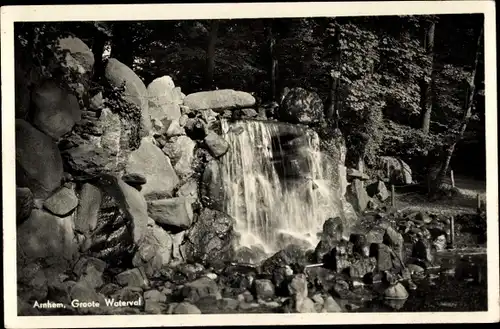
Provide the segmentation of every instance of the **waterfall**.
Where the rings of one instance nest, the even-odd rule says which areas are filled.
[[[339,173],[338,163],[333,163],[320,152],[319,136],[310,129],[278,122],[248,121],[227,122],[223,120],[222,125],[223,135],[230,145],[229,151],[221,158],[226,212],[237,220],[235,230],[240,236],[239,246],[260,247],[267,253],[275,252],[290,243],[296,243],[308,248],[314,248],[317,243],[324,221],[330,217],[340,216],[344,219],[343,189],[334,182],[331,173]]]

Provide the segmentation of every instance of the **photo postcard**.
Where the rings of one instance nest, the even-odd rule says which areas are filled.
[[[414,2],[376,2],[15,6],[1,8],[2,152],[5,326],[9,328],[62,328],[93,327],[315,324],[494,322],[499,320],[496,61],[495,10],[493,1],[420,1]]]

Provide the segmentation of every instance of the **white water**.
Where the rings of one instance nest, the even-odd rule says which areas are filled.
[[[308,248],[314,248],[318,241],[317,233],[321,232],[323,223],[330,217],[343,216],[342,188],[333,185],[333,179],[327,175],[333,171],[340,171],[319,151],[319,138],[315,132],[303,130],[302,135],[291,142],[281,140],[277,137],[283,134],[283,124],[258,121],[245,121],[230,123],[223,121],[222,128],[224,136],[230,145],[228,153],[222,157],[222,176],[224,184],[226,212],[236,219],[236,230],[241,237],[238,245],[247,247],[260,246],[267,253],[274,252],[291,243],[298,243]],[[300,179],[296,174],[289,178],[290,164],[300,164],[300,170],[294,172],[300,173]],[[283,146],[287,143],[296,145],[284,151]],[[293,129],[300,133],[300,128]]]

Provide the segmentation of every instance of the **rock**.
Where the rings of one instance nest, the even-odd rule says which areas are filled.
[[[32,123],[41,131],[56,140],[65,134],[71,131],[74,125],[81,120],[81,112],[77,98],[73,95],[62,89],[53,82],[46,82],[34,89],[32,96],[32,101],[34,105],[34,109]]]
[[[325,300],[324,306],[322,310],[322,312],[331,313],[335,313],[342,312],[342,308],[340,306],[335,300],[332,296],[328,296]]]
[[[189,118],[184,126],[185,131],[188,137],[194,140],[203,140],[205,137],[207,133],[207,125],[202,119],[198,118]]]
[[[89,105],[90,110],[97,111],[102,109],[104,105],[104,101],[102,93],[103,92],[99,92],[90,99],[90,107]]]
[[[181,113],[179,104],[183,104],[179,94],[174,91],[174,84],[172,80],[169,76],[163,76],[154,80],[148,85],[147,90],[149,105],[149,112],[152,118],[160,120],[166,119],[169,120],[175,120],[180,118]]]
[[[139,269],[135,268],[134,269],[130,269],[120,273],[116,276],[116,282],[122,286],[137,287],[143,288],[146,287],[150,284],[149,283],[147,279]]]
[[[187,136],[179,136],[170,139],[163,148],[162,151],[169,157],[177,175],[182,179],[185,179],[193,174],[193,163],[195,155],[195,151],[196,143]]]
[[[390,195],[388,191],[384,182],[383,181],[379,181],[377,182],[372,184],[367,187],[367,191],[369,196],[378,198],[380,201],[384,201],[388,199]]]
[[[349,268],[349,276],[352,278],[362,278],[367,274],[372,272],[376,269],[377,263],[376,259],[374,258],[362,258],[353,262]]]
[[[76,282],[69,280],[70,281],[58,282],[47,282],[48,290],[47,299],[53,301],[57,301],[65,304],[66,305],[70,305],[72,300],[71,295],[71,291]]]
[[[172,258],[172,236],[161,227],[155,224],[147,228],[147,232],[145,238],[139,246],[137,251],[133,259],[133,265],[142,268],[148,277],[154,277],[155,273],[157,273],[165,266],[169,264]]]
[[[82,187],[80,194],[80,199],[77,211],[77,214],[75,222],[75,230],[85,235],[91,232],[96,228],[98,213],[100,207],[101,199],[101,193],[99,189],[91,184],[85,183]]]
[[[48,294],[48,280],[45,274],[45,271],[41,270],[31,275],[23,280],[24,282],[19,283],[18,291],[21,298],[26,301],[37,300],[45,300]]]
[[[82,274],[80,278],[80,281],[85,282],[91,287],[95,289],[96,289],[104,285],[103,275],[102,271],[99,271],[93,264],[89,263],[87,263],[86,267],[83,269]]]
[[[447,240],[445,235],[440,235],[434,240],[433,245],[436,249],[436,251],[442,251],[446,248],[447,242]]]
[[[15,124],[16,164],[16,185],[19,187],[26,187],[31,190],[35,198],[44,198],[50,195],[61,183],[63,172],[63,165],[61,156],[58,148],[51,138],[41,132],[22,119],[17,119]]]
[[[18,224],[24,222],[30,216],[32,211],[34,207],[34,198],[33,194],[29,188],[16,188],[16,216]]]
[[[147,183],[147,179],[144,175],[136,173],[131,173],[129,174],[123,175],[121,178],[123,181],[133,187],[134,187],[146,184]]]
[[[114,283],[109,283],[105,285],[100,289],[100,293],[106,296],[110,296],[114,294],[122,288],[118,285]]]
[[[211,160],[206,165],[202,175],[201,190],[201,200],[204,206],[214,210],[223,211],[224,209],[224,197],[225,193],[224,186],[222,179],[222,173],[220,165],[217,160]]]
[[[219,289],[216,282],[211,279],[207,277],[202,277],[194,281],[187,283],[182,289],[182,296],[186,299],[193,303],[195,303],[201,299],[207,297],[211,297],[217,300],[222,298]]]
[[[415,264],[408,264],[407,267],[411,274],[422,274],[425,270],[421,267]]]
[[[377,270],[381,272],[401,267],[400,261],[395,257],[396,255],[391,248],[384,244],[372,244],[370,252],[370,255],[375,257],[377,261]]]
[[[167,306],[163,303],[162,303],[155,301],[149,300],[145,300],[144,305],[144,312],[148,314],[162,314],[166,312],[167,308]]]
[[[171,137],[187,135],[183,127],[180,125],[179,120],[171,120],[167,122],[169,124],[166,126],[165,135],[167,137]]]
[[[127,302],[133,302],[133,304],[125,307],[128,309],[140,307],[144,305],[143,291],[140,287],[134,286],[126,286],[117,291],[113,295],[109,296],[116,302],[122,301]]]
[[[349,188],[347,196],[348,200],[354,207],[358,212],[363,212],[367,207],[369,200],[369,198],[362,181],[358,179],[354,179],[349,186]]]
[[[65,67],[70,68],[73,72],[77,72],[80,74],[89,74],[92,72],[94,64],[94,55],[90,49],[81,39],[73,37],[65,37],[57,40],[57,47],[61,50],[64,55],[59,56],[62,61],[61,65]]]
[[[44,208],[52,213],[61,217],[66,216],[78,206],[78,200],[73,190],[65,187],[63,187],[56,192],[44,202]]]
[[[183,104],[193,110],[202,110],[211,109],[217,112],[228,109],[251,107],[255,105],[255,98],[250,94],[245,92],[228,89],[220,89],[222,90],[206,91],[193,93],[186,96]]]
[[[183,255],[182,254],[181,250],[185,235],[186,231],[182,231],[172,235],[173,236],[172,247],[172,262],[176,262],[181,263],[185,260]]]
[[[314,252],[316,261],[321,262],[328,261],[324,256],[328,257],[331,251],[342,238],[343,230],[343,226],[342,221],[340,217],[336,217],[327,219],[323,225],[322,237],[320,241],[316,247]]]
[[[141,129],[142,133],[141,136],[147,136],[152,128],[147,97],[148,95],[147,89],[141,79],[128,67],[119,61],[113,58],[109,58],[105,70],[105,76],[112,86],[119,89],[125,83],[125,90],[123,94],[124,99],[132,105],[134,105],[140,110],[141,116]]]
[[[288,286],[289,293],[290,295],[300,299],[301,298],[306,298],[308,295],[308,285],[306,276],[303,274],[296,274],[291,281]]]
[[[314,302],[309,298],[308,299],[307,297],[302,299],[296,300],[296,304],[295,308],[296,312],[301,313],[317,313]]]
[[[265,260],[262,264],[262,273],[272,274],[277,270],[275,269],[281,268],[287,265],[298,264],[306,264],[305,252],[300,246],[294,245],[289,245],[284,249],[276,253],[272,256]],[[273,282],[277,285],[277,282]]]
[[[386,289],[383,294],[385,299],[399,299],[403,300],[408,298],[409,295],[404,286],[400,283],[396,283],[396,284],[391,286],[387,288]]]
[[[100,144],[105,151],[111,155],[118,156],[122,148],[121,146],[122,132],[122,126],[120,116],[119,114],[113,112],[107,108],[104,108],[101,112],[98,123],[99,130],[102,131],[101,135]]]
[[[125,206],[129,216],[132,222],[132,235],[134,243],[139,244],[144,237],[146,232],[148,220],[147,209],[147,204],[143,196],[135,189],[124,182],[120,179],[118,179],[117,182],[120,189],[125,199]]]
[[[166,295],[163,293],[157,290],[149,290],[145,292],[144,293],[144,297],[145,301],[150,301],[159,302],[163,303],[166,302]]]
[[[258,299],[267,300],[271,299],[275,295],[275,291],[274,286],[271,281],[272,280],[262,279],[259,280],[254,280],[256,296]]]
[[[292,123],[300,123],[307,124],[319,122],[323,117],[323,104],[320,97],[315,92],[311,92],[301,88],[293,88],[282,100],[279,110],[279,116],[280,120]]]
[[[191,227],[193,220],[193,212],[190,200],[182,197],[175,198],[167,199],[148,201],[148,215],[158,223],[184,229]]]
[[[356,169],[350,168],[348,168],[346,173],[348,178],[354,179],[365,180],[369,180],[370,178],[368,175]]]
[[[318,293],[311,297],[311,299],[316,303],[314,304],[323,306],[325,301],[324,300],[322,296],[320,296],[322,295]]]
[[[208,148],[208,149],[215,158],[218,158],[224,155],[229,149],[229,143],[223,138],[217,134],[211,131],[206,135],[204,142]]]
[[[389,156],[384,156],[379,158],[377,162],[377,168],[381,171],[387,176],[387,173],[389,173],[389,182],[397,184],[413,184],[412,176],[412,172],[410,166],[403,161]]]
[[[234,219],[224,213],[206,208],[204,208],[195,223],[186,236],[186,259],[202,262],[204,264],[217,263],[233,259],[234,250],[232,245],[234,237],[233,227],[235,223]]]
[[[177,304],[173,310],[173,314],[201,314],[201,312],[198,307],[187,302],[182,302],[178,304]]]
[[[383,239],[383,243],[390,247],[396,252],[397,256],[402,261],[405,259],[404,254],[404,240],[402,235],[394,229],[392,227],[388,226],[384,234]]]
[[[84,274],[87,268],[91,267],[95,268],[98,272],[103,273],[107,267],[107,266],[106,262],[97,258],[93,257],[84,256],[79,259],[75,265],[73,269],[73,272],[79,277]]]
[[[182,185],[178,189],[175,194],[176,197],[183,197],[192,200],[193,202],[198,199],[198,183],[197,179],[191,178],[190,178]]]
[[[419,238],[414,244],[412,248],[412,257],[421,260],[425,262],[432,263],[434,257],[433,256],[431,250],[431,245],[427,240],[423,238]]]
[[[78,247],[74,238],[73,225],[73,221],[71,217],[60,218],[42,210],[34,209],[28,219],[17,228],[17,252],[19,257],[26,262],[39,258],[52,258],[58,261],[64,262],[72,260],[76,252]]]
[[[415,217],[415,220],[421,222],[425,224],[430,224],[432,221],[432,219],[427,213],[423,212],[418,212]]]
[[[222,298],[220,302],[220,306],[222,310],[234,311],[235,310],[238,308],[239,302],[238,300],[231,298]]]
[[[148,139],[144,137],[139,148],[130,154],[126,168],[126,173],[137,173],[142,175],[147,178],[147,183],[142,188],[141,192],[144,196],[153,198],[170,197],[172,194],[173,190],[180,180],[171,164],[170,159],[156,146]]]

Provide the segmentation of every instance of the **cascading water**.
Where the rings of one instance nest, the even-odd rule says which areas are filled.
[[[222,158],[222,178],[224,183],[226,212],[236,219],[236,231],[240,236],[239,246],[260,247],[267,253],[274,252],[290,243],[298,243],[308,248],[316,246],[323,223],[330,217],[339,216],[345,220],[342,189],[335,185],[330,173],[340,170],[320,152],[318,135],[309,129],[283,123],[256,121],[242,121],[230,123],[223,120],[222,127],[224,136],[230,145],[229,151]]]

